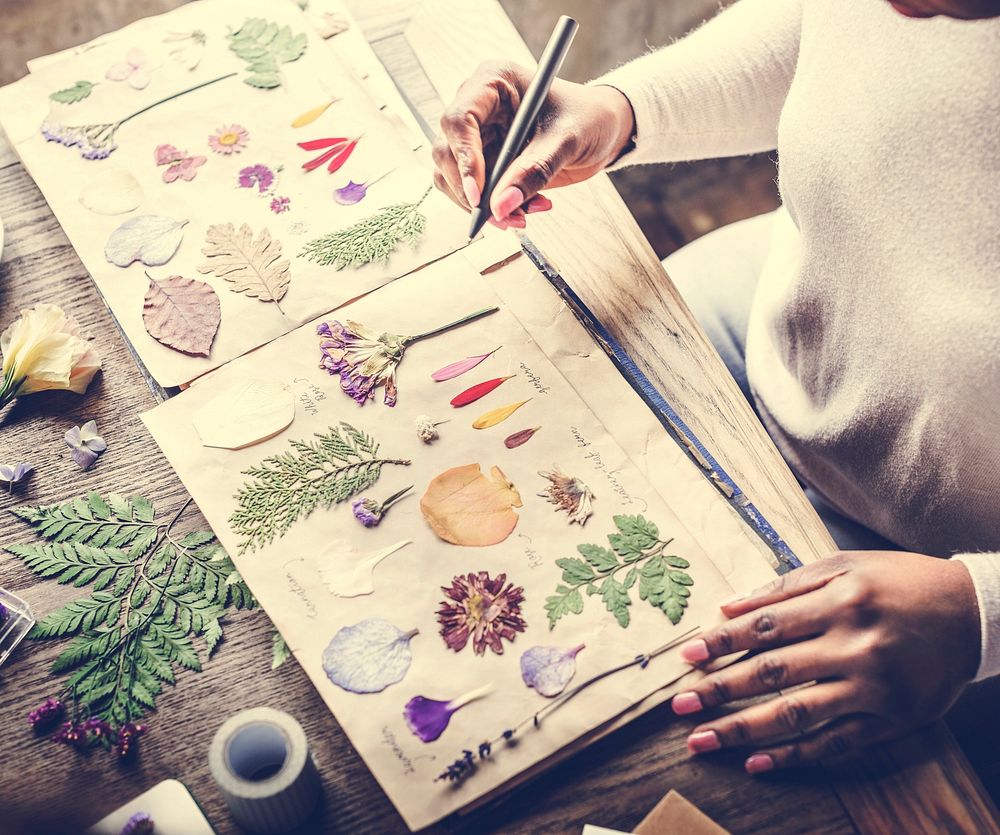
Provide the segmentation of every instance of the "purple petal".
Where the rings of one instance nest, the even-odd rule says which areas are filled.
[[[520,660],[522,677],[526,685],[535,689],[541,696],[554,697],[563,691],[576,672],[576,655],[584,648],[583,644],[570,649],[564,649],[560,647],[545,646],[533,647],[523,653]]]
[[[350,180],[347,185],[334,191],[334,198],[337,203],[344,205],[353,205],[362,201],[365,197],[367,193],[367,186],[363,183],[356,183]]]
[[[85,447],[74,448],[71,454],[74,461],[80,468],[84,470],[88,469],[97,461],[99,454]]]
[[[421,696],[415,696],[406,703],[404,710],[404,718],[411,732],[426,743],[433,741],[440,737],[449,724],[451,716],[454,712],[451,708],[449,702],[434,700]]]

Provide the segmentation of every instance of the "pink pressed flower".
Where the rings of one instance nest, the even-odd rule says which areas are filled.
[[[506,574],[502,573],[491,579],[486,571],[455,576],[451,585],[441,589],[452,602],[442,601],[437,613],[441,635],[447,646],[457,652],[463,649],[471,636],[475,655],[484,655],[487,646],[497,655],[503,654],[502,640],[513,641],[517,632],[523,632],[527,625],[521,614],[521,604],[524,599],[524,589],[507,582],[505,587]]]
[[[151,80],[150,70],[146,67],[147,58],[141,50],[132,47],[126,54],[125,61],[112,65],[106,72],[105,77],[109,80],[122,82],[126,80],[133,89],[141,90],[148,86]]]
[[[181,151],[171,144],[162,144],[157,146],[154,152],[154,158],[158,166],[168,165],[169,167],[163,173],[162,178],[165,183],[172,183],[179,179],[187,181],[193,180],[197,173],[197,169],[208,160],[205,156],[188,156],[186,151]]]
[[[278,214],[288,211],[290,207],[290,198],[284,196],[276,197],[271,200],[270,208],[273,213]]]
[[[185,155],[174,146],[170,144],[159,144],[154,151],[154,158],[157,165],[163,165],[170,164],[183,160]]]
[[[234,124],[218,128],[215,132],[208,137],[208,144],[214,152],[225,155],[230,155],[241,152],[246,146],[250,134],[242,125]]]

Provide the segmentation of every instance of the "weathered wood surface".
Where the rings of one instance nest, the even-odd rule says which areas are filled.
[[[683,747],[691,723],[675,720],[661,707],[519,790],[515,797],[439,828],[443,831],[573,832],[586,821],[629,830],[669,787],[677,788],[732,832],[993,831],[990,805],[947,732],[940,726],[892,748],[900,768],[864,782],[854,770],[839,780],[841,796],[851,800],[848,814],[822,772],[781,775],[753,781],[742,774],[739,755],[691,761]],[[83,764],[70,752],[31,737],[23,716],[57,684],[47,671],[58,649],[30,643],[5,666],[0,677],[0,714],[7,728],[0,791],[5,826],[22,822],[27,832],[66,831],[89,823],[162,779],[173,776],[187,783],[219,832],[237,831],[207,770],[206,747],[220,721],[237,710],[266,703],[287,710],[302,721],[323,775],[327,801],[309,831],[394,832],[406,829],[294,661],[272,673],[267,618],[261,612],[227,618],[226,641],[202,674],[182,674],[179,687],[164,694],[138,761],[124,768],[98,752]],[[3,511],[19,503],[50,503],[90,489],[146,494],[165,514],[180,507],[187,495],[142,426],[137,415],[155,404],[100,298],[37,189],[19,164],[0,166],[0,211],[8,238],[0,269],[0,322],[10,322],[19,308],[42,300],[59,303],[79,318],[105,360],[105,372],[85,399],[66,394],[36,395],[10,408],[0,425],[0,460],[30,460],[39,473],[16,498],[0,494],[0,544],[32,540],[30,531]],[[830,544],[809,508],[796,509],[796,490],[747,411],[735,402],[731,385],[681,304],[656,300],[673,292],[608,186],[597,184],[598,201],[590,215],[532,225],[531,234],[590,303],[630,340],[625,343],[696,427],[706,426],[709,446],[733,432],[725,463],[763,509],[758,488],[790,503],[803,556],[816,555]],[[414,12],[411,0],[383,0],[352,5],[391,72],[429,122],[441,105],[401,31]],[[74,598],[74,590],[42,582],[8,558],[0,556],[0,583],[27,596],[41,613]],[[94,417],[111,447],[92,472],[79,473],[61,439],[66,428]],[[615,301],[615,285],[628,278],[637,283],[628,295]],[[481,19],[473,43],[481,55],[484,23]],[[713,427],[712,410],[720,412],[729,430]],[[205,525],[195,509],[185,525]],[[663,339],[664,321],[681,334]],[[614,282],[592,286],[600,271]],[[890,761],[886,754],[871,761],[873,769]],[[443,33],[451,23],[447,17],[437,23]],[[578,244],[582,228],[589,244]]]

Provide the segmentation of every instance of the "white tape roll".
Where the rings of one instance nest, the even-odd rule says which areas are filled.
[[[218,730],[209,748],[210,770],[236,821],[247,830],[259,833],[277,833],[289,831],[303,824],[316,806],[321,794],[319,775],[309,750],[305,734],[300,724],[288,714],[268,707],[262,707],[241,712],[229,718]]]

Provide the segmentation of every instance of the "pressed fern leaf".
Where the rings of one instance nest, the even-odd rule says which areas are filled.
[[[429,193],[429,188],[417,202],[390,205],[353,225],[308,242],[299,255],[325,266],[335,266],[338,270],[348,267],[360,267],[376,261],[387,261],[400,243],[409,243],[415,246],[426,229],[426,218],[418,209]]]
[[[384,465],[410,465],[410,460],[379,457],[379,447],[374,438],[342,421],[337,428],[330,427],[326,434],[316,434],[317,441],[290,441],[291,450],[264,459],[261,464],[243,472],[252,478],[234,495],[239,507],[228,519],[232,530],[244,537],[239,546],[239,553],[256,550],[284,534],[297,520],[308,516],[318,507],[328,508],[372,486],[378,479]]]
[[[5,548],[38,575],[75,587],[90,586],[91,594],[67,604],[39,620],[30,636],[35,639],[70,639],[52,666],[53,674],[69,674],[65,684],[79,715],[98,717],[116,726],[137,719],[153,708],[164,684],[175,684],[177,667],[199,671],[202,665],[192,639],[201,635],[210,656],[223,638],[222,620],[228,608],[253,608],[256,602],[211,531],[197,531],[175,537],[169,523],[156,519],[154,507],[146,498],[90,494],[59,505],[17,508],[13,513],[31,525],[46,542],[12,545]]]

